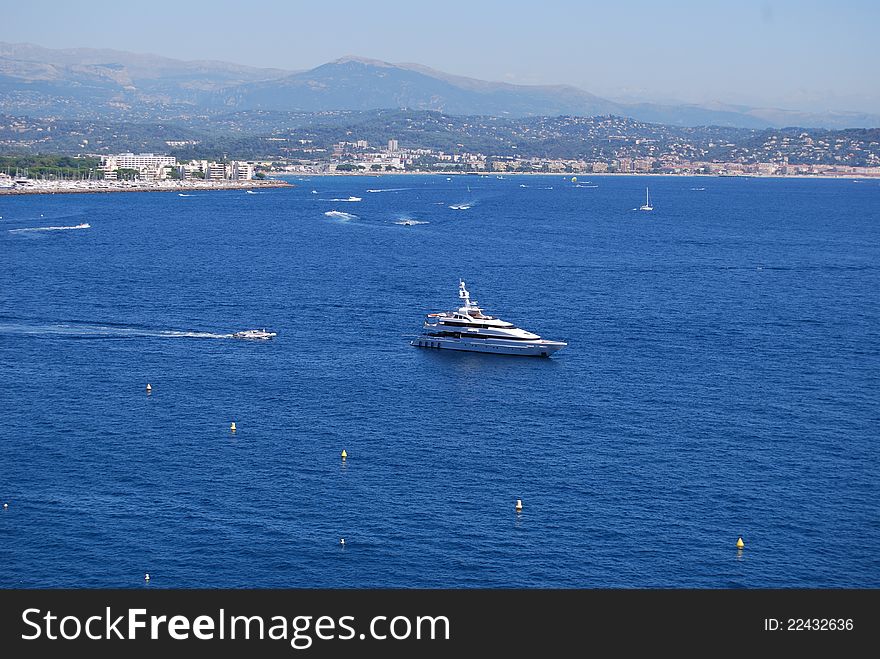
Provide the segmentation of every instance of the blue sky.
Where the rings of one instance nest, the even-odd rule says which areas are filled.
[[[52,48],[95,47],[154,53],[181,59],[215,59],[259,66],[302,70],[349,54],[395,62],[415,62],[458,75],[525,84],[572,84],[606,97],[663,101],[721,102],[811,110],[860,110],[880,113],[880,39],[875,35],[880,23],[880,0],[840,0],[636,1],[601,2],[492,0],[410,2],[332,0],[323,3],[273,0],[242,2],[222,0],[126,2],[118,0],[29,2],[3,1],[0,41],[33,43]]]

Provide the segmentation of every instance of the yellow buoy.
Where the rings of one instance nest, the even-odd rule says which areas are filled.
[[[234,433],[235,431],[236,433],[236,423],[233,421],[230,426],[230,431]]]
[[[739,549],[743,549],[744,547],[744,543],[742,537],[739,537],[736,543],[736,547]]]
[[[574,176],[570,178],[572,183],[576,183],[577,181],[577,177]]]
[[[521,499],[517,499],[515,507],[516,512],[521,512],[523,507]]]
[[[146,389],[147,393],[150,393],[152,389],[151,385],[148,383],[147,382]]]
[[[345,460],[347,457],[347,453],[345,449],[343,449],[341,455],[342,460]]]

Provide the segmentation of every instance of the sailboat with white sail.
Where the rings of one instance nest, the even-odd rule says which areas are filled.
[[[646,201],[644,205],[640,206],[639,210],[642,211],[651,211],[654,209],[653,208],[650,203],[649,196],[648,188],[646,186]]]

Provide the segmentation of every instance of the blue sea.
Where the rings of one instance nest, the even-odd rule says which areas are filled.
[[[163,588],[228,587],[880,588],[880,460],[880,186],[877,181],[723,178],[579,176],[577,182],[561,176],[413,176],[289,178],[295,188],[243,191],[7,196],[0,198],[0,497],[0,587],[131,588]],[[426,313],[457,308],[460,277],[485,311],[568,346],[548,359],[460,353],[410,347]],[[229,339],[232,332],[263,327],[278,334],[271,342]],[[649,185],[654,211],[639,212]]]

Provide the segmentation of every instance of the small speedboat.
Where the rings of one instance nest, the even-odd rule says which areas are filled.
[[[277,333],[273,332],[269,332],[264,329],[251,329],[234,333],[231,338],[244,339],[267,340],[276,337]]]

